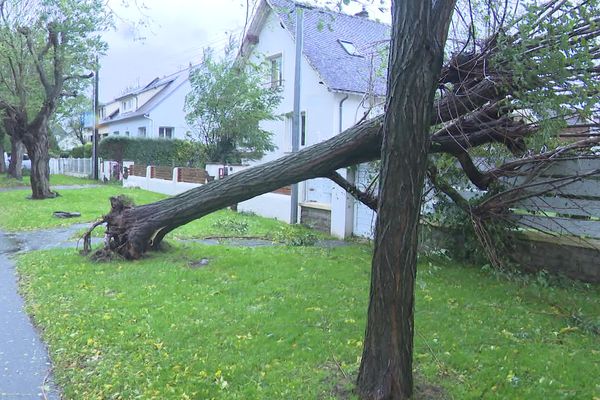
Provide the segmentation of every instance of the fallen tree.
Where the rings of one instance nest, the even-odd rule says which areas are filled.
[[[532,37],[526,41],[522,32],[510,35],[503,34],[500,30],[486,40],[477,51],[461,52],[450,58],[441,71],[438,86],[442,95],[434,102],[430,123],[435,128],[430,135],[430,154],[447,154],[455,158],[470,182],[480,189],[486,189],[502,176],[498,172],[509,168],[481,171],[474,161],[470,150],[488,145],[493,153],[503,147],[514,155],[526,155],[528,139],[544,129],[543,120],[518,117],[519,110],[528,107],[529,103],[516,101],[539,91],[548,96],[548,92],[560,94],[559,100],[563,102],[578,96],[578,105],[590,99],[600,86],[598,79],[600,69],[592,67],[600,55],[600,49],[596,40],[600,32],[597,14],[583,12],[585,7],[596,9],[596,2],[584,2],[572,5],[552,0],[546,6],[530,11],[528,28]],[[113,200],[113,209],[94,226],[105,223],[107,227],[105,251],[115,252],[128,259],[140,258],[148,249],[157,248],[166,234],[180,226],[217,210],[293,183],[317,177],[330,178],[373,209],[377,201],[362,193],[334,172],[338,169],[381,158],[383,115],[355,126],[328,140],[271,162],[241,172],[173,197],[152,204],[135,207],[123,205],[119,200]],[[580,65],[570,59],[563,62],[564,71],[534,71],[535,76],[527,75],[528,79],[520,78],[512,71],[518,63],[536,66],[536,57],[541,57],[550,51],[562,55],[566,49],[575,54],[585,54],[587,58]],[[544,24],[552,26],[557,18],[568,18],[563,24],[566,30],[543,29]],[[508,48],[519,48],[522,54],[503,57]],[[588,18],[574,21],[579,10]],[[563,113],[553,118],[565,118],[569,115]],[[583,88],[579,81],[587,82],[587,86]],[[397,110],[388,109],[386,113],[393,113]],[[560,39],[566,34],[568,42]],[[85,242],[90,243],[88,231]]]
[[[94,227],[103,223],[107,224],[105,251],[115,252],[128,259],[140,258],[146,250],[158,247],[166,234],[178,227],[222,208],[306,179],[328,176],[337,169],[376,159],[380,156],[381,140],[381,117],[360,124],[333,138],[282,158],[248,169],[183,193],[151,204],[134,207],[128,206],[119,199],[113,197],[111,212],[102,218]],[[84,237],[84,250],[88,252],[91,230]]]

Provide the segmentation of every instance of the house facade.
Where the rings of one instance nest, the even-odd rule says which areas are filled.
[[[303,56],[301,60],[300,117],[300,149],[328,139],[357,123],[361,119],[375,116],[382,108],[382,101],[385,91],[385,71],[382,65],[382,50],[389,38],[389,26],[368,19],[366,15],[354,16],[332,12],[320,8],[303,6]],[[267,62],[269,66],[269,76],[265,77],[265,83],[281,90],[282,100],[276,112],[281,116],[281,120],[262,122],[262,128],[274,133],[273,141],[277,149],[255,163],[263,163],[280,157],[292,151],[292,115],[294,94],[295,54],[296,3],[285,0],[261,0],[241,48],[239,57],[255,62]],[[350,235],[371,236],[374,216],[370,210],[350,197],[346,192],[331,181],[325,178],[308,180],[299,184],[299,222],[319,227],[338,237],[346,237]],[[367,164],[337,171],[343,176],[362,187],[366,184],[371,174]],[[276,200],[264,197],[251,200],[247,204],[264,205]],[[290,203],[279,200],[278,207],[287,207],[285,214],[289,223]]]
[[[187,69],[163,78],[156,78],[145,86],[128,92],[102,106],[100,112],[99,134],[102,138],[112,135],[118,135],[134,137],[139,137],[173,139],[185,139],[190,130],[185,118],[184,104],[186,95],[191,89],[189,78],[190,69]]]

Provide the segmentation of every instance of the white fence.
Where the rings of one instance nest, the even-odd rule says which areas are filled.
[[[50,174],[58,174],[74,176],[79,177],[89,177],[92,173],[92,158],[51,158],[49,163],[50,169]]]
[[[518,185],[527,183],[525,192],[539,193],[543,191],[542,195],[525,199],[516,204],[515,207],[526,212],[513,215],[517,222],[526,228],[562,235],[572,235],[600,239],[600,159],[590,159],[583,158],[555,161],[547,166],[532,179],[525,175],[530,171],[524,171],[523,175],[504,180],[508,185]]]

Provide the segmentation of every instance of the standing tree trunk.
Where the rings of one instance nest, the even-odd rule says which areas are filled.
[[[9,164],[8,169],[8,176],[18,180],[22,180],[22,163],[23,157],[25,150],[23,143],[15,135],[11,135],[11,155]]]
[[[7,168],[5,160],[4,137],[4,133],[0,131],[0,173],[5,173],[7,170]]]
[[[31,177],[30,175],[32,194],[32,199],[43,199],[56,197],[56,193],[50,190],[49,179],[49,145],[47,128],[46,124],[42,124],[37,132],[32,135],[26,134],[24,138],[24,142],[28,152],[29,157],[31,161]]]
[[[359,395],[365,400],[409,399],[413,393],[412,361],[414,326],[414,290],[417,256],[417,233],[429,145],[429,131],[435,88],[441,69],[444,45],[454,0],[397,0],[392,3],[392,33],[388,79],[386,112],[384,120],[380,188],[374,252],[372,264],[371,291],[367,325],[362,358],[357,382]]]

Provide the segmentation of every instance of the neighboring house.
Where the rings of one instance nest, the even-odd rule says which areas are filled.
[[[367,114],[371,117],[379,110],[385,93],[385,71],[381,61],[390,36],[390,26],[370,20],[364,11],[355,16],[338,13],[315,7],[304,6],[303,56],[301,62],[301,106],[300,149],[325,140],[352,126]],[[280,89],[283,99],[277,111],[283,118],[276,121],[264,121],[261,126],[274,134],[275,151],[266,155],[258,164],[278,158],[291,151],[292,112],[294,92],[296,3],[285,0],[261,0],[241,47],[239,57],[255,62],[268,61],[270,74],[265,80],[267,84]],[[345,237],[349,235],[371,236],[374,217],[370,210],[353,199],[328,179],[313,179],[299,184],[300,222],[315,225],[339,237]],[[357,168],[351,168],[338,171],[352,181],[360,177],[365,183],[370,173],[364,165]],[[267,204],[265,198],[255,200],[256,205]],[[290,201],[284,214],[289,216]]]
[[[128,92],[102,106],[100,112],[99,134],[101,138],[111,135],[121,135],[125,136],[172,139],[185,139],[190,130],[186,122],[184,109],[185,97],[191,90],[189,79],[190,68],[162,78],[156,78],[145,86]]]

